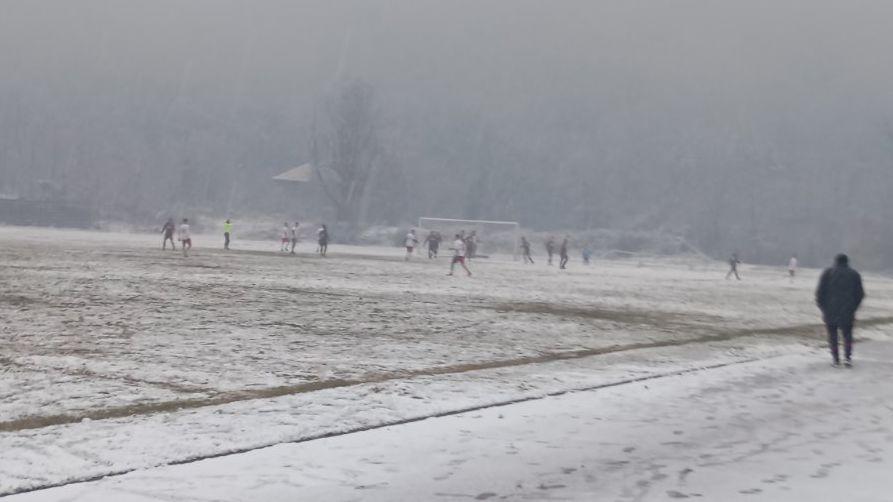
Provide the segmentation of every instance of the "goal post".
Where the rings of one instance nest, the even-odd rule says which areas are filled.
[[[483,257],[496,253],[510,254],[516,261],[520,256],[520,226],[518,222],[485,220],[474,220],[428,217],[419,217],[418,227],[422,232],[431,231],[439,231],[442,235],[445,243],[450,243],[455,235],[463,232],[467,235],[474,231],[478,238],[478,244],[476,255]]]

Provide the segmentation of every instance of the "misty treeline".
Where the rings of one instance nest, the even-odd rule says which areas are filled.
[[[737,251],[745,261],[779,264],[796,252],[804,264],[819,265],[840,249],[851,253],[862,267],[893,267],[893,74],[877,63],[887,58],[889,5],[867,2],[857,11],[821,2],[757,2],[719,8],[692,1],[650,7],[594,2],[406,2],[271,2],[255,8],[244,2],[115,3],[95,1],[50,10],[13,2],[0,22],[0,193],[26,195],[51,188],[54,197],[91,203],[103,219],[146,222],[181,213],[226,216],[278,215],[305,220],[351,220],[371,224],[410,225],[420,216],[518,221],[531,230],[583,230],[654,231],[677,235],[709,254],[721,258]],[[324,167],[310,189],[273,183],[271,177],[308,161]]]

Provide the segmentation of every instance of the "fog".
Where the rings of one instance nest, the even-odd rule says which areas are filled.
[[[855,262],[873,268],[892,267],[893,184],[893,3],[886,1],[683,0],[665,1],[528,0],[186,1],[0,1],[0,192],[8,197],[42,197],[35,185],[48,181],[54,187],[52,197],[90,205],[103,220],[145,222],[188,213],[235,218],[267,214],[314,220],[339,218],[358,224],[409,225],[420,216],[510,220],[539,231],[600,229],[673,233],[717,258],[738,250],[745,260],[783,264],[791,253],[799,253],[806,264],[821,264],[837,251],[853,253]],[[335,173],[302,187],[284,187],[271,181],[276,174],[311,161]]]

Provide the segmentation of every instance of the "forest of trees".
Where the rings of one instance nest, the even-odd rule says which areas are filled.
[[[46,10],[29,2],[12,2],[0,21],[0,194],[28,195],[42,179],[58,185],[63,199],[89,202],[105,220],[152,222],[172,212],[233,215],[296,214],[315,219],[318,210],[270,181],[289,167],[315,161],[340,175],[329,180],[331,214],[372,224],[406,225],[423,216],[512,220],[534,230],[610,229],[659,231],[677,235],[717,258],[738,250],[745,260],[779,264],[796,252],[805,264],[821,265],[840,249],[849,252],[862,267],[893,268],[893,70],[886,64],[893,11],[882,3],[871,3],[858,22],[833,4],[793,2],[764,17],[770,2],[744,2],[736,9],[711,8],[702,2],[683,1],[656,14],[652,9],[578,1],[555,3],[520,1],[404,2],[269,2],[255,8],[244,2],[145,2],[140,6],[96,0]]]

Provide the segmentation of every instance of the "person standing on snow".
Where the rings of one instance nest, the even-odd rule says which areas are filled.
[[[741,263],[740,259],[738,257],[737,253],[733,253],[729,260],[730,269],[726,276],[726,280],[730,279],[733,274],[737,280],[741,280],[737,270],[737,266]]]
[[[299,226],[299,222],[295,222],[293,226],[290,229],[290,239],[291,247],[290,254],[295,255],[295,248],[298,241],[297,233]]]
[[[327,253],[327,248],[329,240],[329,235],[326,224],[322,224],[317,232],[318,238],[318,251],[320,256],[325,257]]]
[[[534,260],[532,259],[531,252],[531,246],[529,242],[525,236],[521,236],[521,240],[520,245],[523,257],[523,260],[525,264],[529,263],[534,265]]]
[[[793,282],[799,265],[798,259],[796,254],[791,256],[789,261],[788,268],[789,276],[791,281]]]
[[[414,229],[410,229],[408,233],[405,238],[405,242],[404,242],[406,250],[405,261],[409,261],[410,260],[415,249],[419,242]]]
[[[466,239],[463,238],[461,234],[456,234],[454,243],[451,249],[455,252],[451,262],[449,276],[452,276],[454,272],[454,268],[457,263],[466,271],[469,278],[472,274],[466,264],[466,255],[467,251],[466,244]]]
[[[428,252],[428,258],[431,259],[437,258],[440,243],[442,239],[440,232],[436,231],[430,231],[426,237],[424,243],[427,244]]]
[[[845,254],[841,254],[836,257],[834,266],[825,270],[821,276],[816,292],[816,302],[823,315],[823,320],[827,329],[829,344],[834,366],[838,367],[840,363],[838,340],[838,331],[842,332],[844,343],[845,367],[851,367],[852,359],[853,328],[855,321],[855,315],[865,296],[862,281],[860,274],[849,266],[849,259]]]
[[[178,230],[178,238],[181,242],[181,245],[183,252],[184,257],[188,256],[188,250],[190,250],[192,246],[192,242],[191,238],[190,227],[188,223],[188,219],[184,218]]]
[[[224,250],[229,250],[230,241],[233,229],[233,226],[230,219],[227,219],[223,225],[224,233]]]
[[[290,240],[290,230],[289,223],[285,222],[282,228],[280,238],[280,252],[288,252],[288,247]]]
[[[478,240],[476,233],[473,229],[465,240],[466,246],[466,251],[465,255],[467,260],[469,261],[476,256]]]
[[[169,240],[173,250],[176,250],[174,239],[174,233],[176,229],[176,226],[173,218],[169,218],[162,228],[162,232],[164,236],[163,246],[163,250],[166,250],[166,245]]]
[[[569,244],[569,236],[566,236],[563,240],[559,250],[560,260],[560,269],[566,269],[566,266],[569,260],[568,246]]]
[[[555,242],[553,237],[549,237],[545,244],[545,246],[548,256],[548,264],[552,266],[553,260],[553,256],[555,252]]]

